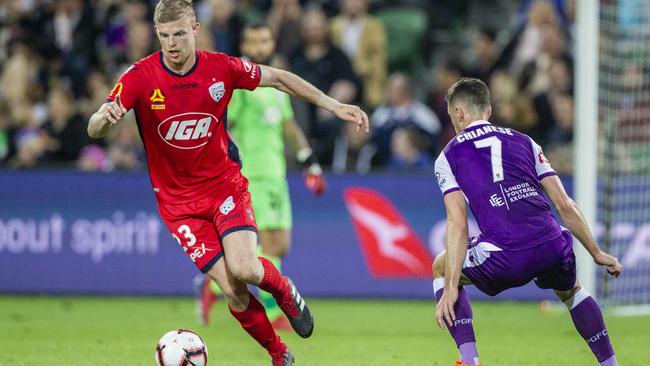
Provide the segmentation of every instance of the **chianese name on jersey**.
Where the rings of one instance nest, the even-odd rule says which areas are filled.
[[[561,230],[543,193],[540,180],[547,176],[556,174],[543,153],[541,147],[526,135],[511,129],[495,126],[486,121],[475,121],[451,140],[437,159],[435,165],[435,175],[443,195],[459,190],[463,193],[477,222],[481,232],[481,240],[499,244],[504,248],[515,250],[530,248],[557,238],[561,235]]]
[[[140,134],[143,140],[147,156],[151,180],[157,199],[164,202],[183,202],[197,200],[210,195],[226,178],[240,173],[241,164],[238,150],[227,132],[227,106],[235,89],[255,90],[261,79],[260,68],[250,61],[208,51],[196,51],[196,63],[185,75],[178,75],[163,64],[162,53],[158,51],[134,64],[124,72],[107,99],[111,102],[118,93],[125,108],[134,110]]]

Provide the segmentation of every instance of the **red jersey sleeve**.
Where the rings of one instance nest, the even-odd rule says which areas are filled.
[[[261,80],[261,71],[258,65],[246,59],[228,56],[227,61],[235,88],[253,90],[258,86]]]
[[[127,111],[134,107],[139,95],[140,84],[138,74],[138,68],[136,65],[132,65],[122,74],[107,98],[107,102],[112,102],[119,93],[121,102]]]

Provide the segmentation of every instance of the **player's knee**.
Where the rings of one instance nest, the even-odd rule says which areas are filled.
[[[242,261],[235,263],[230,263],[229,268],[232,274],[239,280],[245,283],[253,284],[259,282],[261,275],[259,268],[262,265],[254,257],[254,259]]]
[[[444,262],[445,252],[443,252],[435,258],[432,266],[434,278],[437,278],[444,277]]]

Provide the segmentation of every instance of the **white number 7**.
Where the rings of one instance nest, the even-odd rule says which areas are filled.
[[[490,147],[491,163],[493,179],[493,182],[498,182],[504,180],[504,177],[502,161],[502,143],[496,136],[492,136],[487,138],[475,141],[474,140],[474,144],[476,148],[483,148]]]

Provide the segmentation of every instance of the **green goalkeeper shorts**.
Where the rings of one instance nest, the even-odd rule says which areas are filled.
[[[287,230],[291,229],[292,223],[292,216],[290,198],[286,179],[262,178],[249,179],[249,191],[251,195],[252,204],[257,224],[258,230],[269,230],[278,229]]]

